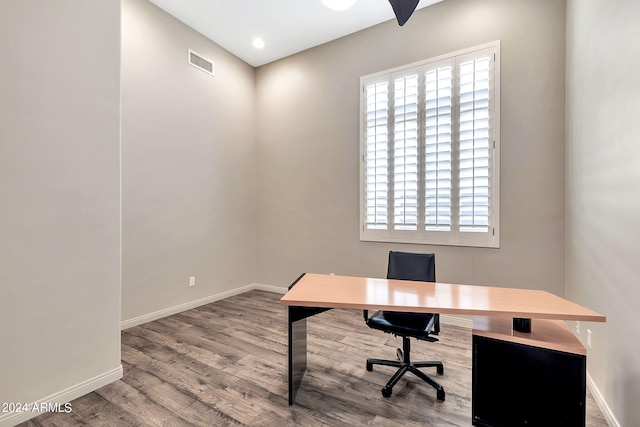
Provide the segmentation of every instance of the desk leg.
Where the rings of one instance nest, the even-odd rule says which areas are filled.
[[[292,405],[305,373],[307,365],[307,322],[306,318],[295,320],[296,314],[296,307],[289,307],[289,316],[288,329],[289,339],[288,343],[289,349],[288,371],[289,391],[289,405]]]
[[[292,405],[305,373],[307,365],[307,318],[328,310],[331,308],[288,306],[288,377],[289,399],[289,405]],[[305,275],[303,272],[289,287],[289,289],[293,288],[296,284]]]
[[[288,376],[289,398],[289,405],[292,405],[305,373],[307,365],[307,317],[329,310],[328,308],[316,308],[289,306],[288,311]]]

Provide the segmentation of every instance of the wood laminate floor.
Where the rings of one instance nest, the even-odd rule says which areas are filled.
[[[277,302],[282,295],[255,290],[122,331],[122,362],[125,374],[122,379],[71,402],[71,413],[47,413],[20,425],[25,427],[46,426],[213,426],[239,425],[260,426],[471,426],[471,331],[443,324],[439,343],[413,342],[412,355],[413,360],[443,360],[445,367],[445,375],[437,376],[434,369],[428,370],[446,389],[446,401],[439,402],[433,389],[412,375],[406,375],[394,388],[392,397],[384,398],[380,391],[396,368],[375,366],[372,373],[365,370],[365,358],[370,357],[393,359],[401,339],[369,329],[364,325],[361,310],[333,310],[317,315],[308,322],[308,369],[294,405],[288,406],[287,371],[287,327],[286,308]],[[587,426],[608,426],[589,392],[587,398]]]

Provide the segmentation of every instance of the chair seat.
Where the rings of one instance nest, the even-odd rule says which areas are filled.
[[[376,311],[367,321],[367,325],[371,328],[380,330],[402,336],[411,336],[420,339],[426,339],[430,341],[437,341],[437,339],[429,336],[433,328],[435,320],[435,315],[428,313],[409,313],[389,311]]]

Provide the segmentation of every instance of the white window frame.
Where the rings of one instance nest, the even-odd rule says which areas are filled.
[[[500,240],[500,71],[500,40],[369,75],[360,77],[361,98],[360,107],[360,241],[368,241],[499,248]],[[486,54],[490,56],[489,101],[489,157],[488,161],[489,175],[488,194],[489,202],[487,232],[460,231],[459,156],[459,65],[464,60]],[[451,192],[451,228],[446,231],[427,231],[425,225],[425,146],[425,80],[426,70],[438,64],[453,64],[452,122],[451,129],[452,138],[451,163],[452,167]],[[393,115],[393,87],[396,77],[418,72],[420,81],[418,117],[418,145],[419,173],[418,185],[417,230],[394,229],[393,157],[394,147],[393,136],[394,132]],[[386,229],[383,224],[372,228],[367,226],[366,159],[367,127],[367,87],[378,82],[387,82],[390,93],[387,110],[387,193],[386,200],[387,210]]]

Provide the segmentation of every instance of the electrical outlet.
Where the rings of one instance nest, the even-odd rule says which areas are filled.
[[[587,329],[587,344],[588,348],[592,349],[592,331],[589,329]]]
[[[581,322],[577,321],[575,323],[575,332],[578,336],[580,333],[580,323]]]
[[[191,276],[189,279],[189,286],[191,287],[195,286],[195,276]]]

